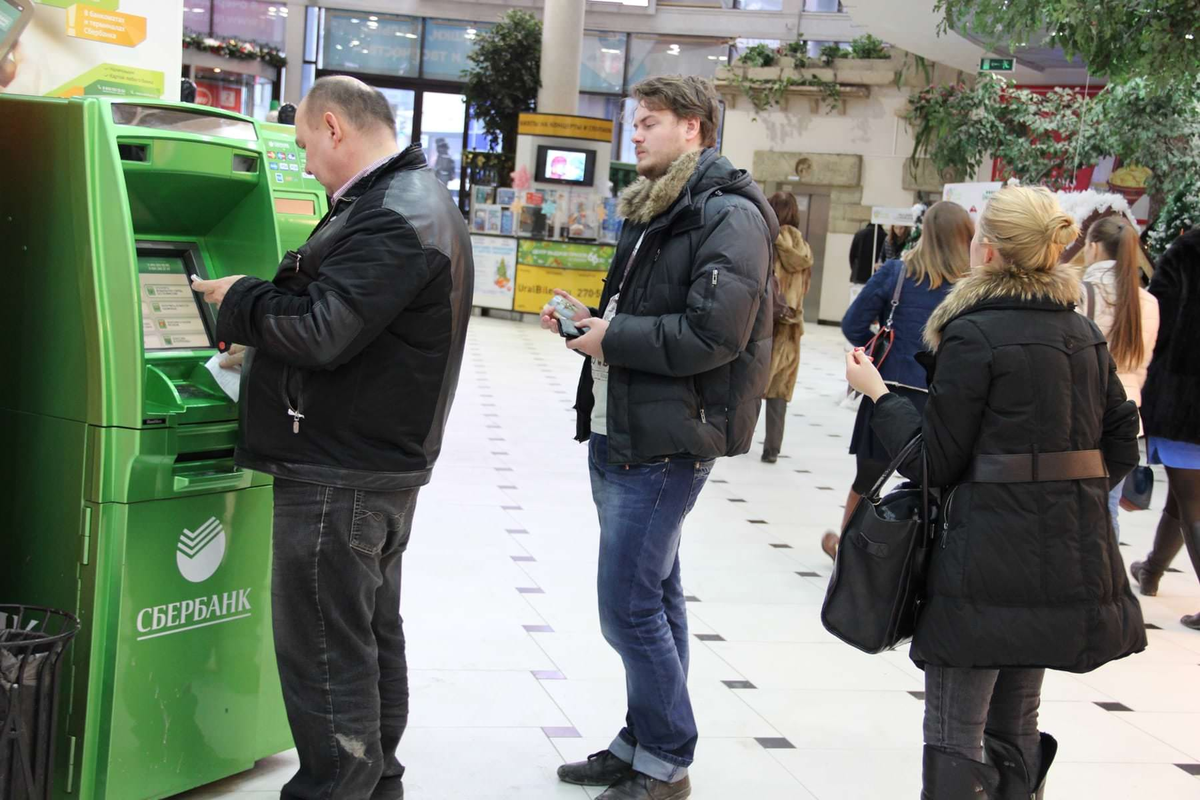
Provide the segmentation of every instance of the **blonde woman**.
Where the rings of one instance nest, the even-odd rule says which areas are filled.
[[[893,319],[894,343],[880,370],[889,387],[910,400],[919,410],[924,406],[927,390],[926,371],[914,358],[923,347],[921,336],[926,322],[957,280],[969,270],[969,252],[974,226],[967,211],[955,203],[939,201],[925,213],[922,236],[904,258],[889,260],[878,270],[844,316],[842,322],[843,335],[856,347],[864,346],[873,336],[872,323],[884,323],[890,314],[897,281],[903,281]],[[870,431],[874,404],[865,398],[859,407],[848,451],[857,458],[857,473],[846,502],[842,525],[843,529],[858,502],[884,472],[890,459],[882,442]],[[835,558],[838,536],[831,531],[823,535],[821,547],[831,558]]]
[[[1108,493],[1138,463],[1136,406],[1128,402],[1102,333],[1073,309],[1081,290],[1076,271],[1056,264],[1064,247],[1076,239],[1078,229],[1047,190],[1012,186],[995,194],[981,215],[971,249],[973,269],[930,318],[925,337],[938,356],[924,415],[888,387],[860,350],[847,355],[847,380],[877,403],[873,429],[892,453],[921,432],[931,485],[942,490],[941,519],[910,657],[926,670],[924,800],[1040,798],[1058,744],[1038,729],[1038,712],[1045,669],[1085,672],[1146,648],[1146,637],[1140,607],[1130,588],[1109,518]],[[918,480],[922,473],[920,454],[902,466],[903,474]]]

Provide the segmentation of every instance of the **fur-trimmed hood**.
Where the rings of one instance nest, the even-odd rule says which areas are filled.
[[[672,163],[665,174],[656,179],[641,177],[622,192],[618,202],[618,214],[628,222],[638,225],[646,225],[677,207],[694,206],[702,211],[705,201],[711,196],[723,193],[740,195],[755,205],[766,224],[773,242],[779,231],[777,219],[764,194],[746,170],[736,168],[713,148],[683,154]]]
[[[1046,271],[1031,271],[1008,265],[974,267],[966,277],[957,282],[947,297],[930,316],[924,331],[924,342],[935,352],[940,344],[942,331],[954,319],[988,301],[1005,299],[1022,302],[1045,301],[1068,307],[1073,306],[1080,298],[1081,287],[1079,272],[1068,265],[1057,265]]]
[[[666,211],[673,205],[695,172],[703,151],[692,151],[679,156],[670,166],[665,174],[656,179],[640,177],[620,194],[618,205],[618,212],[620,216],[634,223],[645,224]]]

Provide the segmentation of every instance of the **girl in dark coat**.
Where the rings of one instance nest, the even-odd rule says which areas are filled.
[[[1164,464],[1168,478],[1168,496],[1152,549],[1145,561],[1134,563],[1130,568],[1144,595],[1156,595],[1161,576],[1185,541],[1193,567],[1200,577],[1200,415],[1195,412],[1195,401],[1200,392],[1200,353],[1194,345],[1193,327],[1200,311],[1200,228],[1179,237],[1161,257],[1148,291],[1157,298],[1160,309],[1160,326],[1144,392],[1143,414],[1151,463]],[[1182,618],[1183,625],[1200,631],[1200,613]]]
[[[1047,190],[1017,187],[999,191],[983,211],[972,245],[973,269],[930,318],[925,337],[938,356],[923,419],[906,399],[892,393],[860,350],[848,355],[847,380],[877,402],[873,428],[892,453],[921,432],[932,486],[943,487],[941,520],[911,654],[926,673],[924,799],[1039,797],[1057,744],[1036,725],[1045,668],[1086,672],[1146,647],[1142,613],[1127,581],[1109,517],[1108,493],[1138,462],[1136,406],[1127,401],[1104,338],[1094,324],[1073,310],[1081,289],[1076,273],[1056,264],[1063,247],[1075,240],[1078,231]],[[920,455],[900,468],[906,476],[921,478]]]

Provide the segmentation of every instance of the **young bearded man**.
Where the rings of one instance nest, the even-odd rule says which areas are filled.
[[[669,76],[646,80],[635,87],[634,137],[640,179],[622,193],[618,211],[626,220],[598,309],[590,309],[564,292],[555,292],[575,306],[570,318],[586,333],[566,345],[586,356],[577,396],[577,439],[588,443],[592,489],[601,527],[597,592],[602,632],[624,661],[627,689],[627,721],[608,749],[559,770],[560,780],[576,784],[609,786],[599,800],[681,800],[691,794],[689,774],[698,735],[686,683],[689,660],[687,619],[678,554],[683,520],[694,505],[716,458],[748,452],[768,378],[773,317],[767,281],[778,224],[765,196],[746,171],[736,169],[714,149],[720,108],[710,82],[694,77]],[[548,305],[542,315],[542,326],[558,332],[558,322]]]

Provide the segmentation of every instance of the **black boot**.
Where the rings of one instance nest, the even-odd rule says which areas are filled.
[[[1048,734],[1041,733],[1040,764],[1035,778],[1030,776],[1030,771],[1024,761],[1020,749],[1009,741],[984,733],[985,756],[990,764],[994,765],[999,771],[999,787],[995,796],[996,800],[1041,800],[1044,796],[1046,775],[1055,758],[1058,748],[1056,740]]]
[[[1184,537],[1195,574],[1200,578],[1200,523],[1194,523],[1184,530]],[[1195,630],[1200,630],[1200,613],[1185,616],[1180,620],[1184,626]]]
[[[588,756],[586,761],[564,764],[558,768],[557,775],[561,781],[572,784],[590,786],[609,786],[634,774],[632,765],[622,760],[606,749]]]
[[[1157,595],[1160,579],[1184,544],[1181,521],[1170,517],[1164,512],[1160,517],[1151,552],[1147,556],[1145,561],[1135,562],[1130,566],[1131,574],[1139,585],[1141,595],[1153,597]]]
[[[990,765],[970,760],[938,748],[925,745],[923,760],[923,787],[920,800],[994,800],[1000,781],[999,771]]]

